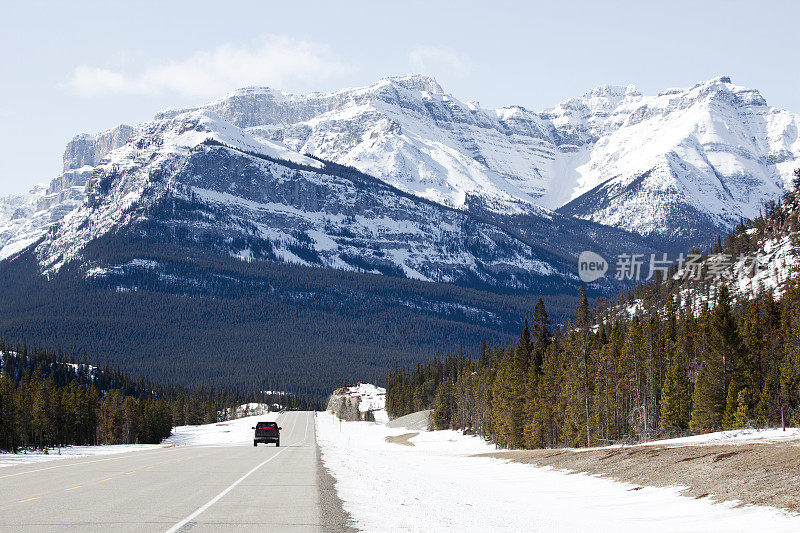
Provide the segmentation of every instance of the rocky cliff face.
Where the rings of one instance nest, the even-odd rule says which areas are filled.
[[[388,416],[385,409],[385,389],[371,384],[361,383],[355,385],[342,387],[334,391],[329,399],[326,410],[335,414],[339,419],[349,421],[367,421],[388,422]]]
[[[64,171],[47,185],[38,185],[25,194],[0,197],[0,260],[20,251],[40,238],[49,229],[61,221],[66,215],[82,205],[86,197],[85,187],[97,163],[111,151],[120,147],[129,141],[135,130],[131,126],[121,125],[96,135],[80,134],[68,143],[63,156]]]
[[[69,170],[95,166],[103,157],[113,150],[122,146],[130,140],[134,133],[134,128],[123,124],[95,135],[83,134],[75,136],[67,145],[63,157],[65,172]]]

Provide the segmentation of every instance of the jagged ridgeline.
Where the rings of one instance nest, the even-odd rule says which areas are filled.
[[[0,338],[0,451],[17,451],[21,449],[43,449],[71,445],[158,443],[169,436],[173,427],[217,422],[236,412],[236,406],[252,403],[278,404],[287,409],[317,410],[323,408],[322,399],[283,392],[245,392],[232,388],[205,388],[165,385],[132,377],[116,368],[105,365],[101,368],[75,358],[23,346],[10,348]]]
[[[436,427],[470,430],[491,439],[501,446],[529,448],[598,445],[715,430],[800,424],[800,277],[796,238],[800,225],[800,189],[795,189],[778,201],[767,203],[765,215],[741,226],[709,247],[709,258],[722,254],[732,258],[755,253],[773,262],[745,279],[706,279],[705,267],[699,280],[683,280],[679,270],[624,294],[616,303],[601,301],[591,310],[584,292],[580,291],[574,320],[553,331],[543,303],[538,303],[516,344],[506,348],[482,344],[478,359],[458,355],[409,369],[397,366],[388,376],[387,409],[393,417],[432,407]],[[794,185],[800,188],[800,173]]]

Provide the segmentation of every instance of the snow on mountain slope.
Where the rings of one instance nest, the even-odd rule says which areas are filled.
[[[754,217],[763,202],[780,194],[790,182],[792,170],[800,165],[799,116],[793,113],[769,107],[757,91],[732,84],[725,76],[684,89],[669,89],[655,96],[644,96],[632,86],[602,86],[538,114],[517,106],[492,110],[461,101],[446,93],[433,79],[419,75],[385,78],[367,87],[299,96],[264,88],[242,89],[206,106],[233,124],[249,129],[253,134],[278,141],[302,153],[309,153],[353,167],[377,176],[400,189],[456,208],[469,208],[475,197],[499,213],[545,212],[539,206],[663,239],[691,239],[702,243],[743,216]]]
[[[580,219],[645,235],[656,248],[675,250],[706,243],[741,217],[754,217],[764,201],[778,196],[790,182],[793,169],[800,166],[799,115],[769,107],[757,91],[732,84],[724,76],[684,89],[669,89],[655,96],[644,96],[631,86],[604,85],[538,113],[516,106],[490,110],[457,99],[426,75],[383,78],[370,86],[299,96],[264,87],[243,88],[216,101],[195,108],[167,110],[139,129],[123,125],[94,136],[77,136],[65,150],[65,172],[49,188],[60,195],[53,201],[38,189],[29,196],[0,199],[0,258],[8,256],[40,238],[44,231],[81,203],[82,186],[99,163],[143,165],[133,154],[147,151],[148,137],[160,135],[157,130],[178,117],[199,112],[215,125],[198,124],[199,131],[176,134],[173,149],[184,152],[208,138],[238,149],[309,166],[320,165],[303,153],[357,168],[405,192],[512,227],[527,239],[548,245],[553,252],[572,255],[588,246],[577,235],[593,235],[596,230],[575,222]],[[624,240],[619,246],[631,253],[628,237],[606,233],[601,237],[608,255],[620,252],[609,243]]]
[[[135,130],[128,125],[121,125],[96,135],[80,134],[68,143],[63,156],[64,171],[47,185],[38,185],[26,194],[0,197],[0,260],[19,252],[40,238],[48,229],[56,224],[66,215],[81,205],[85,199],[85,186],[93,171],[95,165],[111,151],[122,146],[129,141]]]
[[[185,112],[141,125],[132,141],[109,153],[95,168],[87,187],[87,202],[69,214],[34,250],[45,274],[53,274],[70,261],[80,258],[84,245],[107,234],[131,231],[135,234],[182,240],[246,260],[265,259],[345,270],[388,274],[426,280],[522,289],[551,276],[570,278],[566,270],[557,271],[547,256],[498,227],[474,219],[467,214],[407,196],[375,179],[344,168],[331,168],[317,160],[290,151],[270,141],[257,138],[219,118],[212,110]],[[100,276],[128,267],[124,265],[82,264],[88,276]],[[154,271],[148,262],[143,271]]]
[[[226,120],[257,135],[276,140],[301,153],[308,153],[357,168],[407,192],[453,207],[462,208],[467,205],[469,194],[483,197],[498,210],[516,212],[539,211],[532,202],[545,184],[529,183],[539,162],[549,157],[541,139],[533,138],[514,143],[508,136],[507,128],[495,112],[481,110],[477,105],[464,103],[446,94],[433,79],[418,75],[382,79],[367,87],[341,90],[328,94],[293,95],[266,88],[251,88],[237,91],[222,99],[202,107],[216,112]],[[536,128],[536,124],[526,124],[524,119],[509,116],[506,120],[509,124],[519,124],[522,130]],[[179,111],[175,109],[160,116],[168,116]]]
[[[610,128],[596,140],[590,151],[588,160],[575,169],[578,176],[569,202],[560,212],[635,231],[641,234],[671,237],[678,233],[702,228],[697,221],[718,228],[730,227],[742,217],[755,218],[766,201],[774,199],[790,187],[793,170],[800,165],[800,137],[798,131],[800,115],[768,107],[757,91],[734,85],[725,76],[685,89],[668,90],[654,97],[625,98],[615,109],[615,116],[624,115],[625,119],[617,129]]]
[[[91,173],[91,167],[84,167],[67,170],[51,182],[49,186],[41,185],[35,187],[25,194],[0,197],[0,259],[13,255],[38,240],[47,229],[56,224],[67,214],[84,202],[84,186]]]

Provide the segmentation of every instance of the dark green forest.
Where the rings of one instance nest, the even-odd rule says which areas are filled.
[[[88,264],[123,264],[137,258],[159,262],[159,273],[132,270],[97,278],[87,278],[82,270],[68,266],[50,280],[41,276],[31,251],[0,264],[0,335],[15,343],[36,342],[47,349],[90,353],[96,362],[112,364],[135,376],[145,376],[159,382],[220,387],[234,386],[243,390],[282,390],[300,394],[325,395],[345,381],[354,382],[366,376],[385,376],[394,361],[421,362],[438,349],[478,343],[483,337],[498,343],[512,339],[521,326],[521,315],[535,300],[531,296],[492,293],[449,285],[264,261],[250,263],[189,247],[134,239],[105,238],[89,244],[84,252]],[[571,302],[552,295],[547,303],[568,315]]]
[[[70,445],[157,443],[169,436],[173,427],[217,422],[235,413],[234,406],[252,402],[279,404],[281,408],[314,410],[322,407],[320,399],[283,394],[243,393],[234,389],[194,388],[156,384],[142,379],[135,379],[123,372],[108,366],[98,368],[69,357],[26,346],[10,348],[0,339],[0,451],[45,450]]]
[[[433,409],[432,424],[437,428],[455,428],[479,434],[504,447],[529,448],[600,445],[727,429],[800,424],[800,274],[795,269],[781,294],[766,289],[749,298],[736,298],[725,281],[707,279],[705,269],[697,280],[675,278],[675,268],[666,276],[638,286],[613,303],[602,299],[592,308],[582,289],[577,298],[574,319],[555,329],[541,300],[534,307],[515,345],[497,347],[484,342],[476,358],[460,354],[413,367],[396,366],[388,376],[387,409],[392,417],[428,408]],[[767,205],[764,215],[751,222],[742,221],[729,235],[710,246],[706,253],[734,256],[755,253],[764,239],[794,235],[800,228],[800,188]],[[632,314],[626,311],[634,301],[642,311]],[[800,187],[800,173],[794,185]]]

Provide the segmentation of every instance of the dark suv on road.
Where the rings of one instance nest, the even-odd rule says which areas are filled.
[[[282,428],[278,426],[276,422],[258,422],[254,428],[255,432],[254,437],[254,446],[256,446],[260,443],[275,443],[276,447],[280,446],[280,431]]]

